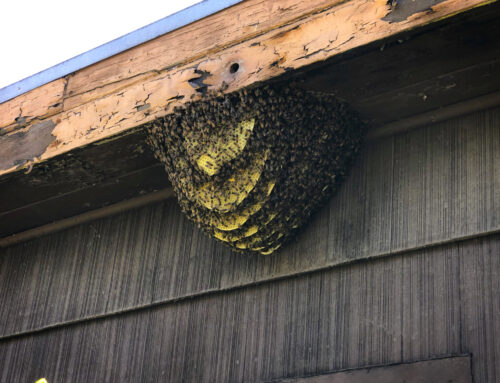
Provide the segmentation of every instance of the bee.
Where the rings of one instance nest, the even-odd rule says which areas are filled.
[[[198,226],[209,235],[217,238],[237,251],[270,254],[295,237],[296,232],[301,229],[315,211],[331,197],[346,174],[355,155],[359,152],[365,128],[359,118],[331,95],[303,91],[298,86],[278,83],[243,89],[226,95],[227,86],[216,92],[211,90],[199,95],[202,99],[189,101],[181,108],[176,106],[173,112],[149,125],[147,142],[158,160],[164,164],[182,210]],[[253,165],[257,155],[265,152],[270,153],[254,176]],[[201,168],[197,160],[206,151],[211,151],[210,159]],[[244,131],[241,123],[253,119],[255,122],[251,131]],[[230,230],[222,236],[216,227],[222,221]],[[211,185],[210,193],[203,191],[204,185]],[[273,187],[268,190],[267,185],[272,181]],[[257,177],[250,185],[250,177]],[[236,201],[228,205],[227,201]]]

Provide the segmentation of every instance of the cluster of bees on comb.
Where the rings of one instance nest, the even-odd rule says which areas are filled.
[[[209,235],[239,251],[270,254],[292,238],[318,208],[330,197],[342,180],[360,146],[364,131],[363,123],[343,104],[330,95],[305,91],[295,86],[267,85],[226,94],[213,94],[175,109],[173,113],[157,120],[148,127],[148,141],[158,159],[164,164],[180,205],[185,214]]]

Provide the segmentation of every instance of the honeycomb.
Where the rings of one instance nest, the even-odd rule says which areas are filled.
[[[164,165],[183,212],[210,236],[238,251],[266,254],[270,254],[292,239],[310,218],[312,214],[330,198],[347,173],[354,158],[360,147],[365,129],[364,125],[348,107],[331,95],[304,91],[296,86],[275,84],[241,90],[233,93],[208,95],[201,100],[187,103],[163,118],[157,120],[148,127],[148,141],[156,156]]]

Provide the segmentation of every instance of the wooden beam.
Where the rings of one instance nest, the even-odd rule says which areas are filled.
[[[0,136],[11,132],[19,128],[23,128],[35,119],[42,119],[53,115],[63,111],[63,101],[64,91],[66,83],[66,79],[58,79],[19,96],[7,102],[0,104]]]
[[[131,84],[140,82],[158,72],[182,64],[189,63],[207,54],[222,50],[226,47],[266,32],[282,24],[291,22],[312,13],[318,12],[339,2],[339,0],[312,0],[308,2],[299,2],[295,0],[280,0],[271,2],[264,0],[251,0],[228,9],[176,30],[78,71],[62,80],[57,80],[17,97],[13,100],[0,104],[0,128],[5,128],[4,132],[24,127],[31,120],[55,114],[52,105],[58,103],[62,110],[64,99],[64,111],[125,88]],[[28,103],[37,110],[25,109]],[[40,94],[45,95],[42,100]],[[63,83],[61,88],[59,82]]]
[[[106,217],[126,211],[174,197],[173,189],[169,188],[163,190],[151,193],[90,211],[64,219],[47,224],[15,234],[6,237],[0,238],[0,248],[5,247],[24,241],[62,230],[91,221]]]
[[[337,1],[313,0],[307,3],[289,0],[267,1],[250,0],[204,19],[78,72],[64,80],[66,88],[61,103],[42,102],[40,110],[15,129],[7,130],[0,138],[0,176],[28,168],[45,160],[98,141],[109,139],[171,112],[174,107],[201,96],[205,90],[217,90],[227,85],[227,93],[333,57],[349,50],[389,37],[394,34],[431,23],[492,1],[476,0],[426,0],[415,3],[410,0],[402,0],[391,6],[384,0],[361,0]],[[36,89],[2,105],[5,110],[16,110],[13,106]],[[24,115],[12,118],[16,113],[9,113],[3,123],[12,128]],[[51,113],[48,106],[60,103],[62,109]],[[54,100],[52,92],[46,99]]]

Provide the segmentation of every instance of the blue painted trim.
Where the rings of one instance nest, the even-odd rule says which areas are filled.
[[[78,70],[100,61],[145,42],[167,33],[236,4],[244,0],[203,0],[203,1],[125,35],[63,62],[40,72],[17,82],[0,89],[0,103],[7,101],[17,96],[54,80],[65,76]]]

